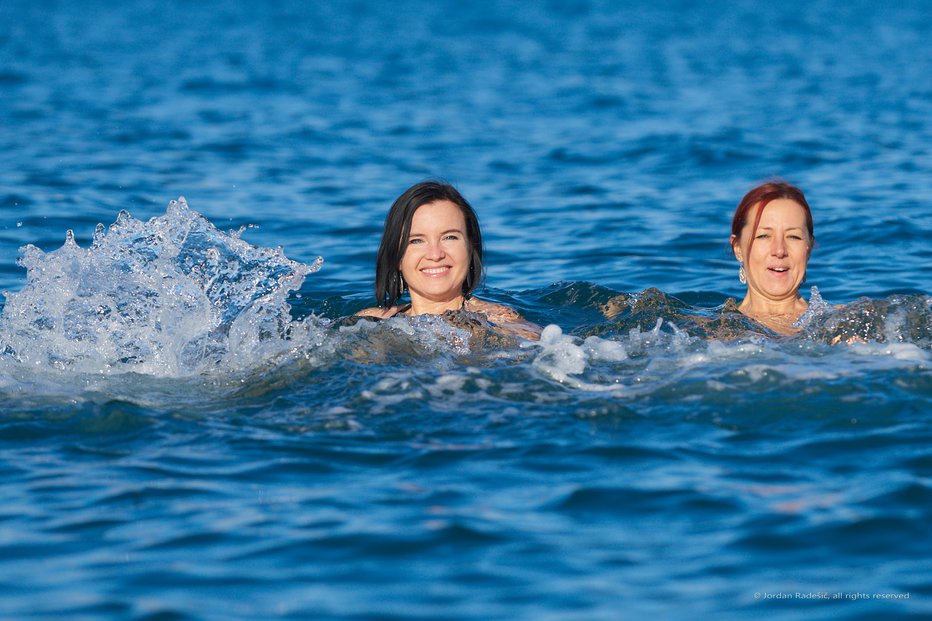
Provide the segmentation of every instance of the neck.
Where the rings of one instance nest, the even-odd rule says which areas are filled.
[[[460,310],[464,306],[465,300],[464,295],[459,295],[453,298],[446,300],[432,300],[411,294],[411,307],[409,314],[413,315],[432,314],[441,314],[448,311]]]
[[[799,331],[792,326],[806,310],[808,306],[807,302],[797,293],[795,297],[783,300],[772,300],[753,295],[750,291],[739,306],[739,310],[745,315],[754,319],[776,332],[784,334],[790,334]]]

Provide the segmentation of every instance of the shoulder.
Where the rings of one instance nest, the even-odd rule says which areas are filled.
[[[540,326],[526,320],[512,308],[508,306],[475,298],[470,298],[465,305],[465,310],[483,314],[490,322],[498,327],[503,332],[531,340],[536,340],[540,338],[541,330]]]
[[[481,313],[491,317],[506,319],[517,319],[520,317],[514,309],[508,306],[475,298],[470,298],[465,305],[465,309],[469,311]]]
[[[388,308],[376,307],[366,308],[355,313],[354,316],[363,317],[372,317],[380,319],[384,319],[392,317],[399,313],[403,307],[399,306],[386,307]]]

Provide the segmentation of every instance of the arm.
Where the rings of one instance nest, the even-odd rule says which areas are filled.
[[[493,324],[505,333],[531,340],[539,340],[543,328],[525,319],[510,307],[503,305],[474,298],[470,298],[466,306],[466,310],[483,314]]]
[[[366,308],[355,313],[354,316],[365,317],[374,317],[380,319],[384,319],[395,316],[402,308],[399,306],[386,307],[388,308],[378,307]]]

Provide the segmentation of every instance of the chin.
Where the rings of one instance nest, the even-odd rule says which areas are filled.
[[[770,296],[774,298],[779,298],[798,297],[799,293],[799,288],[789,289],[790,290],[784,289],[767,291],[766,293]]]
[[[461,294],[461,289],[458,288],[454,289],[438,289],[426,288],[415,292],[419,296],[427,299],[436,300],[442,300],[454,298]]]

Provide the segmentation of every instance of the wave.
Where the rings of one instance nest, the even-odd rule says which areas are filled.
[[[729,299],[713,307],[695,306],[655,288],[650,288],[638,293],[617,292],[589,283],[559,283],[546,292],[538,291],[530,294],[553,303],[568,304],[590,314],[572,332],[577,335],[612,337],[625,334],[631,330],[652,327],[661,321],[665,331],[685,334],[709,340],[729,340],[765,337],[780,340],[825,342],[829,344],[863,342],[896,343],[911,343],[924,349],[932,349],[932,297],[925,295],[893,295],[884,299],[861,298],[850,303],[833,306],[824,301],[817,287],[811,288],[808,312],[796,323],[801,332],[790,337],[781,336],[742,314],[735,300]],[[717,294],[703,297],[717,299],[724,297]]]
[[[881,300],[862,299],[836,308],[825,303],[814,287],[801,332],[792,338],[776,335],[739,313],[733,299],[713,307],[692,304],[654,288],[629,294],[586,282],[561,283],[515,295],[488,293],[546,326],[540,342],[528,342],[501,335],[480,316],[464,313],[380,321],[351,317],[325,317],[312,311],[296,317],[288,299],[323,262],[320,257],[310,266],[288,259],[281,250],[251,246],[236,232],[222,232],[180,198],[170,202],[164,215],[143,222],[122,211],[108,230],[99,224],[90,248],[79,248],[69,230],[62,248],[46,253],[31,245],[23,248],[20,263],[27,271],[25,287],[9,294],[0,317],[0,391],[8,394],[25,380],[39,392],[48,394],[61,376],[80,377],[85,387],[133,399],[136,383],[116,380],[116,376],[150,377],[158,380],[211,377],[223,393],[245,376],[262,378],[251,394],[267,392],[319,368],[337,374],[376,372],[384,377],[362,390],[379,394],[382,385],[403,389],[419,377],[427,398],[468,385],[475,391],[521,392],[548,391],[541,383],[590,392],[629,396],[663,393],[679,382],[702,383],[707,391],[772,379],[785,383],[815,378],[835,378],[873,368],[928,368],[932,346],[932,299],[922,295],[892,296]],[[437,377],[438,368],[445,377],[459,377],[446,386]],[[703,303],[723,297],[703,294]],[[37,379],[40,372],[52,373],[51,379]],[[157,385],[149,392],[165,396]],[[100,377],[111,378],[101,389]]]

